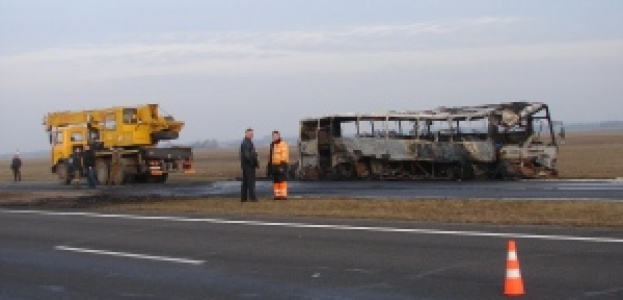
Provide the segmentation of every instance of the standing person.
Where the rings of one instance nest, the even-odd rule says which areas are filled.
[[[71,163],[73,169],[74,177],[74,183],[76,187],[80,187],[80,178],[83,172],[83,156],[80,148],[75,148],[74,152],[71,157],[72,162]]]
[[[11,164],[11,168],[13,172],[14,178],[14,182],[20,182],[21,180],[21,173],[22,161],[20,157],[19,158],[19,153],[16,153],[13,158]]]
[[[243,172],[241,190],[241,202],[246,202],[248,201],[257,202],[257,199],[255,191],[256,169],[259,168],[259,163],[258,156],[252,141],[254,134],[253,129],[249,128],[245,132],[245,137],[241,143],[240,152],[240,158],[242,171]]]
[[[274,200],[287,200],[287,196],[288,192],[287,187],[287,178],[289,159],[289,151],[288,144],[282,140],[279,131],[273,131],[272,136],[273,141],[270,146],[269,162],[268,166],[270,169],[273,180]]]
[[[87,178],[88,186],[88,187],[92,189],[96,187],[97,181],[95,173],[95,163],[96,159],[94,150],[88,145],[85,146],[85,147],[83,160]]]

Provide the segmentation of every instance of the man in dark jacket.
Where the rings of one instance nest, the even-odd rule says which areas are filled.
[[[80,148],[75,148],[74,152],[71,157],[71,165],[73,170],[74,176],[74,183],[78,188],[80,184],[80,178],[83,173],[83,156]]]
[[[245,137],[241,144],[240,151],[240,157],[242,172],[241,201],[245,202],[249,201],[256,202],[257,198],[255,192],[256,170],[259,166],[258,155],[255,149],[252,141],[254,134],[253,129],[250,128],[245,131]]]
[[[11,168],[13,172],[14,177],[14,181],[17,182],[21,181],[21,172],[22,162],[19,156],[19,154],[15,154],[15,155],[12,160],[11,164]]]
[[[93,149],[91,149],[89,145],[86,145],[85,148],[83,160],[87,178],[88,183],[88,187],[92,189],[96,187],[97,179],[96,180],[95,170],[95,166],[96,158],[95,153]]]

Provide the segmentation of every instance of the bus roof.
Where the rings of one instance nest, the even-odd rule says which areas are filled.
[[[509,102],[505,103],[475,106],[439,107],[432,110],[410,111],[391,111],[376,113],[359,114],[357,113],[346,113],[329,115],[301,120],[302,123],[317,122],[321,120],[334,120],[342,122],[365,121],[386,121],[384,120],[397,121],[401,120],[408,121],[418,121],[422,120],[441,121],[454,121],[473,120],[486,118],[492,114],[500,114],[504,111],[510,111],[523,117],[535,114],[548,106],[540,102]]]

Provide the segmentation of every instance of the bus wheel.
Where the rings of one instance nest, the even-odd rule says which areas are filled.
[[[354,169],[353,165],[349,163],[342,163],[336,166],[336,168],[337,178],[341,180],[349,180],[355,178],[356,174],[356,172]]]

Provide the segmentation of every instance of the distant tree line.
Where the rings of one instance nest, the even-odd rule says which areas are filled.
[[[623,121],[602,121],[604,122],[586,123],[570,123],[565,125],[566,129],[573,131],[579,131],[602,130],[623,130]]]
[[[205,140],[200,140],[193,142],[190,146],[195,149],[217,149],[219,148],[219,144],[218,140],[214,139],[203,139]]]
[[[220,149],[235,148],[240,146],[240,140],[234,140],[220,141],[216,139],[212,138],[207,139],[203,139],[197,140],[189,144],[184,144],[185,146],[189,146],[195,149],[209,150],[212,149]],[[261,137],[254,138],[254,144],[258,147],[267,147],[272,141],[272,137],[269,135]],[[160,142],[158,146],[161,147],[166,147],[179,146],[180,144],[174,142],[168,141]],[[289,137],[283,137],[291,146],[295,146],[297,143],[297,138]]]

